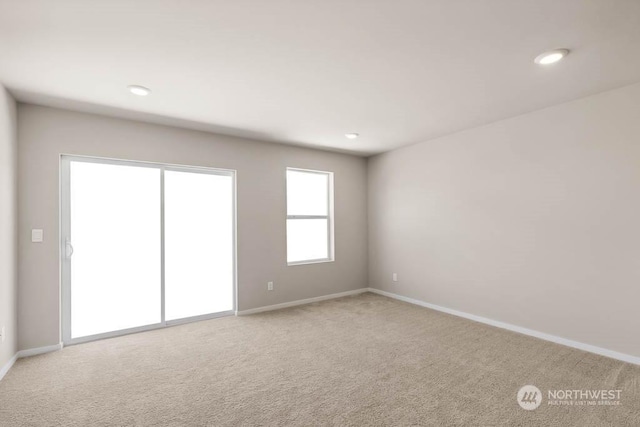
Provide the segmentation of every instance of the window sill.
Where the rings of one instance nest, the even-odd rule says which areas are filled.
[[[307,260],[301,261],[289,262],[288,261],[287,266],[294,266],[311,264],[330,263],[336,261],[333,259],[319,259],[317,260]]]

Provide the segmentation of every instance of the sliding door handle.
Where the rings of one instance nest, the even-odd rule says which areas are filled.
[[[74,249],[70,241],[68,240],[66,240],[65,245],[65,255],[67,259],[71,258],[74,252]]]

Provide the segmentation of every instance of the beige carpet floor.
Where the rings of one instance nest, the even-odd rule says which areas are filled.
[[[205,426],[424,425],[590,426],[595,425],[640,426],[640,367],[627,364],[367,293],[362,295],[244,317],[227,317],[69,347],[59,352],[19,360],[0,384],[0,426]],[[621,389],[621,406],[549,407],[545,399],[537,410],[525,411],[517,405],[516,394],[521,386],[533,383],[545,394],[548,389]]]

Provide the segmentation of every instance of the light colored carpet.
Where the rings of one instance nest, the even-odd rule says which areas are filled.
[[[0,384],[0,426],[97,426],[162,425],[173,426],[300,425],[484,425],[540,425],[545,426],[640,425],[640,367],[630,365],[367,293],[362,295],[244,317],[228,317],[69,347],[59,352],[19,360]],[[534,384],[546,394],[546,389],[622,389],[622,405],[615,407],[553,407],[544,402],[536,411],[523,411],[516,402],[516,392],[525,384]]]

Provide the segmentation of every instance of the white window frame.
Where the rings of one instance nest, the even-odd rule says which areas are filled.
[[[285,172],[285,207],[286,213],[285,230],[287,230],[287,224],[288,220],[323,219],[327,219],[327,231],[328,235],[327,241],[328,249],[327,247],[328,258],[295,261],[291,262],[287,261],[287,266],[293,266],[311,264],[326,263],[335,261],[334,228],[334,172],[288,167]],[[288,215],[288,189],[286,184],[288,171],[292,171],[325,175],[328,177],[327,182],[328,211],[327,215]],[[288,261],[288,242],[286,257]]]

